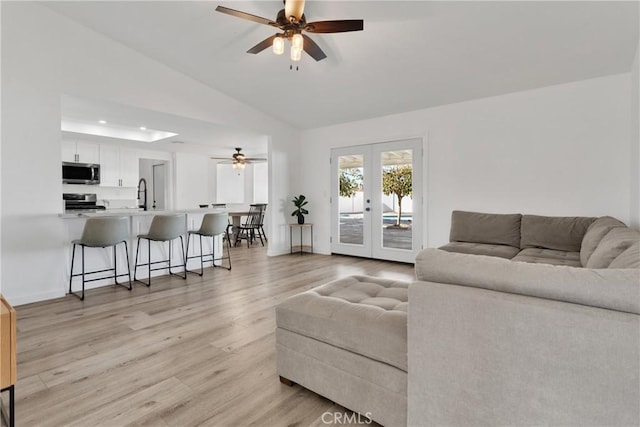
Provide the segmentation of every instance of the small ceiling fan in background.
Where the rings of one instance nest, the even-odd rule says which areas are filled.
[[[316,33],[320,34],[359,31],[363,31],[364,23],[363,19],[351,20],[338,20],[307,22],[304,13],[305,0],[284,0],[285,8],[279,11],[275,21],[221,6],[216,7],[216,11],[251,21],[280,29],[282,32],[269,37],[248,50],[247,53],[257,54],[272,45],[274,53],[279,55],[284,53],[284,39],[291,41],[291,60],[295,62],[299,61],[303,50],[318,62],[327,56],[314,41],[302,32]]]
[[[232,164],[234,169],[244,169],[246,164],[267,162],[267,158],[253,158],[247,157],[241,152],[242,148],[237,147],[235,148],[236,152],[230,157],[210,157],[211,159],[218,160],[224,160],[218,163],[225,164]]]

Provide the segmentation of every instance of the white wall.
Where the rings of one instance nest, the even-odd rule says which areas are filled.
[[[622,74],[417,111],[306,131],[302,133],[301,154],[301,190],[310,199],[310,221],[316,225],[316,251],[330,253],[330,173],[327,165],[331,148],[345,146],[396,140],[419,136],[424,137],[425,157],[423,161],[425,185],[425,246],[434,247],[448,242],[451,210],[458,209],[492,212],[516,212],[547,215],[588,216],[611,215],[629,222],[630,202],[629,138],[630,120],[629,93],[631,89],[630,74]]]
[[[298,140],[299,132],[282,123],[104,36],[88,29],[34,2],[2,2],[1,30],[2,54],[2,189],[2,291],[14,305],[64,295],[64,271],[70,267],[64,261],[65,234],[63,220],[59,219],[61,186],[60,173],[60,104],[62,94],[108,101],[206,121],[214,121],[232,127],[243,127],[268,136],[273,169],[279,171],[277,184],[270,187],[270,204],[276,205],[290,198],[292,183],[297,183],[296,150],[289,150]],[[269,253],[285,253],[288,249],[288,239],[278,233],[271,233]],[[280,229],[289,218],[272,210],[267,228]],[[27,161],[31,170],[39,170],[39,175],[25,178],[24,165]]]
[[[199,204],[209,204],[208,196],[209,192],[208,173],[208,157],[204,155],[176,152],[175,155],[175,174],[176,196],[176,209],[193,209],[198,208]]]
[[[265,163],[259,163],[253,164],[253,203],[268,203],[268,195],[269,191],[268,178],[268,165],[265,161]]]
[[[631,96],[631,172],[630,197],[631,201],[630,212],[630,225],[638,229],[640,228],[640,99],[640,73],[639,68],[640,42],[636,51],[631,74],[632,85]]]
[[[245,185],[245,177],[246,169],[250,169],[248,166],[245,170],[235,169],[229,164],[216,164],[216,169],[217,173],[216,180],[217,191],[216,192],[217,196],[216,203],[235,203],[245,204],[245,194],[246,190]]]

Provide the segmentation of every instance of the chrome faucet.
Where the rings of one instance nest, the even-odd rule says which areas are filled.
[[[147,183],[145,179],[141,178],[139,181],[138,186],[138,191],[137,193],[139,201],[141,198],[141,192],[144,196],[144,204],[138,206],[142,208],[145,212],[147,209]],[[144,190],[141,189],[142,184],[144,184]]]

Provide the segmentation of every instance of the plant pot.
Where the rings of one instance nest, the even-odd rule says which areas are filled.
[[[298,224],[304,224],[305,220],[304,215],[300,214],[296,216],[298,217],[297,218]]]

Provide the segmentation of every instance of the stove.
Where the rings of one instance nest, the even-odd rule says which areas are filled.
[[[97,205],[97,199],[96,194],[92,193],[63,193],[64,207],[66,211],[88,211],[103,210],[106,208],[103,206]]]

